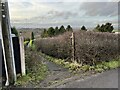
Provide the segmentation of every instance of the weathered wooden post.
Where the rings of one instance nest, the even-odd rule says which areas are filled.
[[[21,70],[22,76],[26,74],[25,65],[25,57],[24,44],[24,40],[23,36],[20,35],[19,38],[20,49],[20,53],[21,63]]]
[[[14,83],[16,80],[16,76],[15,65],[14,61],[13,48],[12,44],[11,31],[10,21],[9,18],[10,20],[9,15],[8,4],[7,0],[5,1],[7,2],[2,2],[2,39],[3,37],[2,43],[4,44],[2,44],[4,48],[3,52],[5,60],[4,59],[6,66],[5,64],[5,68],[8,70],[5,72],[9,73],[5,75],[8,75],[8,78],[9,84],[6,85],[13,84],[14,84]]]
[[[76,61],[75,60],[75,41],[74,32],[72,32],[71,40],[72,42],[72,62]]]
[[[0,0],[0,33],[1,35],[0,35],[0,39],[1,39],[1,51],[0,52],[1,52],[1,58],[0,59],[1,59],[1,74],[2,74],[2,69],[5,68],[6,81],[5,84],[7,86],[9,85],[9,77],[8,77],[8,71],[7,71],[8,69],[7,70],[6,57],[5,57],[5,49],[4,49],[3,36],[2,36],[2,11],[4,10],[2,9],[2,1]],[[4,62],[4,67],[2,66],[2,59],[5,59],[3,61]],[[3,53],[3,58],[2,58],[2,53]],[[2,81],[1,81],[2,82]],[[2,83],[1,84],[2,84]]]

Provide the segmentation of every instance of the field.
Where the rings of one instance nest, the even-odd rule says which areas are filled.
[[[24,39],[31,39],[31,34],[33,31],[35,38],[40,38],[41,32],[44,30],[39,28],[32,29],[34,28],[20,28],[22,29],[17,29],[18,32],[22,34],[20,35],[24,37]]]

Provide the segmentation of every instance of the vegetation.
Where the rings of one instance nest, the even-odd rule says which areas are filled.
[[[12,27],[11,29],[11,33],[16,35],[17,36],[18,36],[18,32],[16,28],[17,27]]]
[[[101,26],[98,24],[95,29],[95,31],[104,32],[110,32],[111,33],[113,31],[114,27],[113,28],[112,23],[107,23],[104,25],[103,23]]]
[[[44,30],[41,35],[42,38],[51,37],[62,34],[65,32],[73,31],[72,27],[69,25],[68,25],[66,29],[65,29],[63,25],[59,28],[57,27],[55,27],[55,29],[52,27],[48,28],[48,30],[44,29]]]
[[[40,58],[36,51],[26,50],[26,61],[25,59],[26,63],[26,72],[27,74],[26,75],[21,77],[22,76],[18,76],[18,81],[17,79],[16,85],[25,86],[29,84],[30,83],[34,84],[38,83],[42,80],[44,79],[47,74],[47,67],[43,64],[42,63],[40,60]]]
[[[25,41],[30,41],[30,38],[26,38],[26,39],[23,40]]]
[[[48,34],[46,29],[45,28],[41,35],[42,38],[44,38],[48,37]]]
[[[116,32],[120,32],[120,30],[114,30],[111,32],[115,33]]]
[[[86,31],[87,31],[86,27],[84,25],[83,27],[82,25],[81,30]]]
[[[118,49],[118,35],[114,35],[116,34],[105,32],[107,33],[95,32],[90,32],[76,31],[75,33],[74,31],[75,39],[75,58],[76,62],[80,63],[81,64],[85,64],[94,65],[98,62],[114,60],[112,59],[119,57],[120,55],[118,52],[120,52],[120,49]],[[53,38],[40,39],[36,41],[35,40],[35,44],[37,48],[37,50],[42,52],[48,55],[58,58],[63,59],[67,59],[68,62],[71,62],[72,56],[72,50],[71,41],[70,36],[71,38],[71,32],[67,32],[63,34]]]
[[[47,32],[50,37],[54,36],[55,31],[53,27],[50,27]]]
[[[57,27],[55,27],[55,34],[53,35],[59,35],[59,28]]]
[[[39,54],[41,55],[48,60],[53,62],[59,65],[61,65],[65,68],[67,68],[71,71],[78,71],[78,67],[79,68],[82,66],[78,63],[76,62],[69,62],[64,59],[60,59],[52,57],[48,55],[46,55],[42,53]]]
[[[67,32],[62,35],[56,36],[58,37],[51,38],[39,39],[34,42],[38,51],[40,51],[48,55],[58,58],[62,58],[62,59],[70,57],[71,53],[71,42],[70,35],[71,37],[71,32]]]
[[[73,31],[72,27],[69,25],[68,25],[66,29],[66,31]]]
[[[85,72],[87,71],[102,72],[106,70],[112,69],[120,67],[120,58],[114,59],[110,61],[103,61],[99,63],[98,63],[95,65],[91,65],[85,64],[83,65],[76,62],[69,62],[64,59],[59,59],[46,55],[42,53],[39,54],[41,55],[48,60],[53,62],[59,65],[61,65],[65,68],[68,68],[70,71],[75,72],[81,71],[81,70]]]
[[[34,40],[35,39],[34,34],[32,31],[31,35],[31,39]]]
[[[59,30],[59,32],[60,34],[66,32],[66,31],[63,25],[62,25]]]

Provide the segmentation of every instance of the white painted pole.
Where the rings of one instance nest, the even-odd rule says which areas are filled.
[[[6,4],[8,9],[7,12],[8,20],[9,26],[8,24],[9,28],[8,26],[10,35],[10,40],[11,44],[9,45],[11,45],[12,57],[13,66],[14,74],[14,80],[16,81],[17,80],[16,73],[15,63],[14,54],[13,43],[11,30],[10,18],[9,13],[9,9],[8,2],[7,0],[7,4]]]
[[[20,48],[20,52],[21,64],[21,73],[23,77],[26,73],[25,66],[25,57],[24,44],[24,38],[21,36],[19,36],[19,40]]]

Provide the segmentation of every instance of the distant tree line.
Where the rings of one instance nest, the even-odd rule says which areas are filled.
[[[113,25],[111,24],[113,23],[109,23],[109,22],[105,24],[103,24],[100,26],[99,24],[95,27],[93,31],[98,32],[110,32],[111,33],[114,29]],[[86,31],[88,30],[85,28],[87,27],[83,26],[82,25],[81,30]]]
[[[63,33],[69,31],[73,31],[72,27],[71,27],[69,24],[65,30],[65,27],[62,25],[60,28],[56,27],[55,28],[51,27],[47,29],[49,30],[44,29],[44,30],[41,35],[42,38],[49,37],[51,37],[62,34]],[[111,23],[107,22],[109,23],[103,24],[100,26],[99,24],[95,27],[93,31],[98,32],[110,32],[110,33],[114,30],[114,26],[113,28],[112,23]],[[87,28],[83,25],[80,29],[80,30],[85,31],[87,31]]]
[[[110,33],[114,30],[114,26],[113,28],[112,23],[105,23],[107,24],[102,24],[100,27],[99,23],[95,28],[94,31],[103,32],[110,32]]]
[[[51,37],[62,34],[63,33],[69,31],[73,31],[72,27],[71,27],[69,24],[65,30],[65,27],[62,25],[60,28],[56,27],[55,28],[51,27],[47,29],[49,30],[44,29],[44,30],[41,35],[42,38],[49,37]]]
[[[12,27],[11,28],[11,33],[16,35],[18,38],[18,35],[19,37],[18,32],[15,26],[14,26]]]

